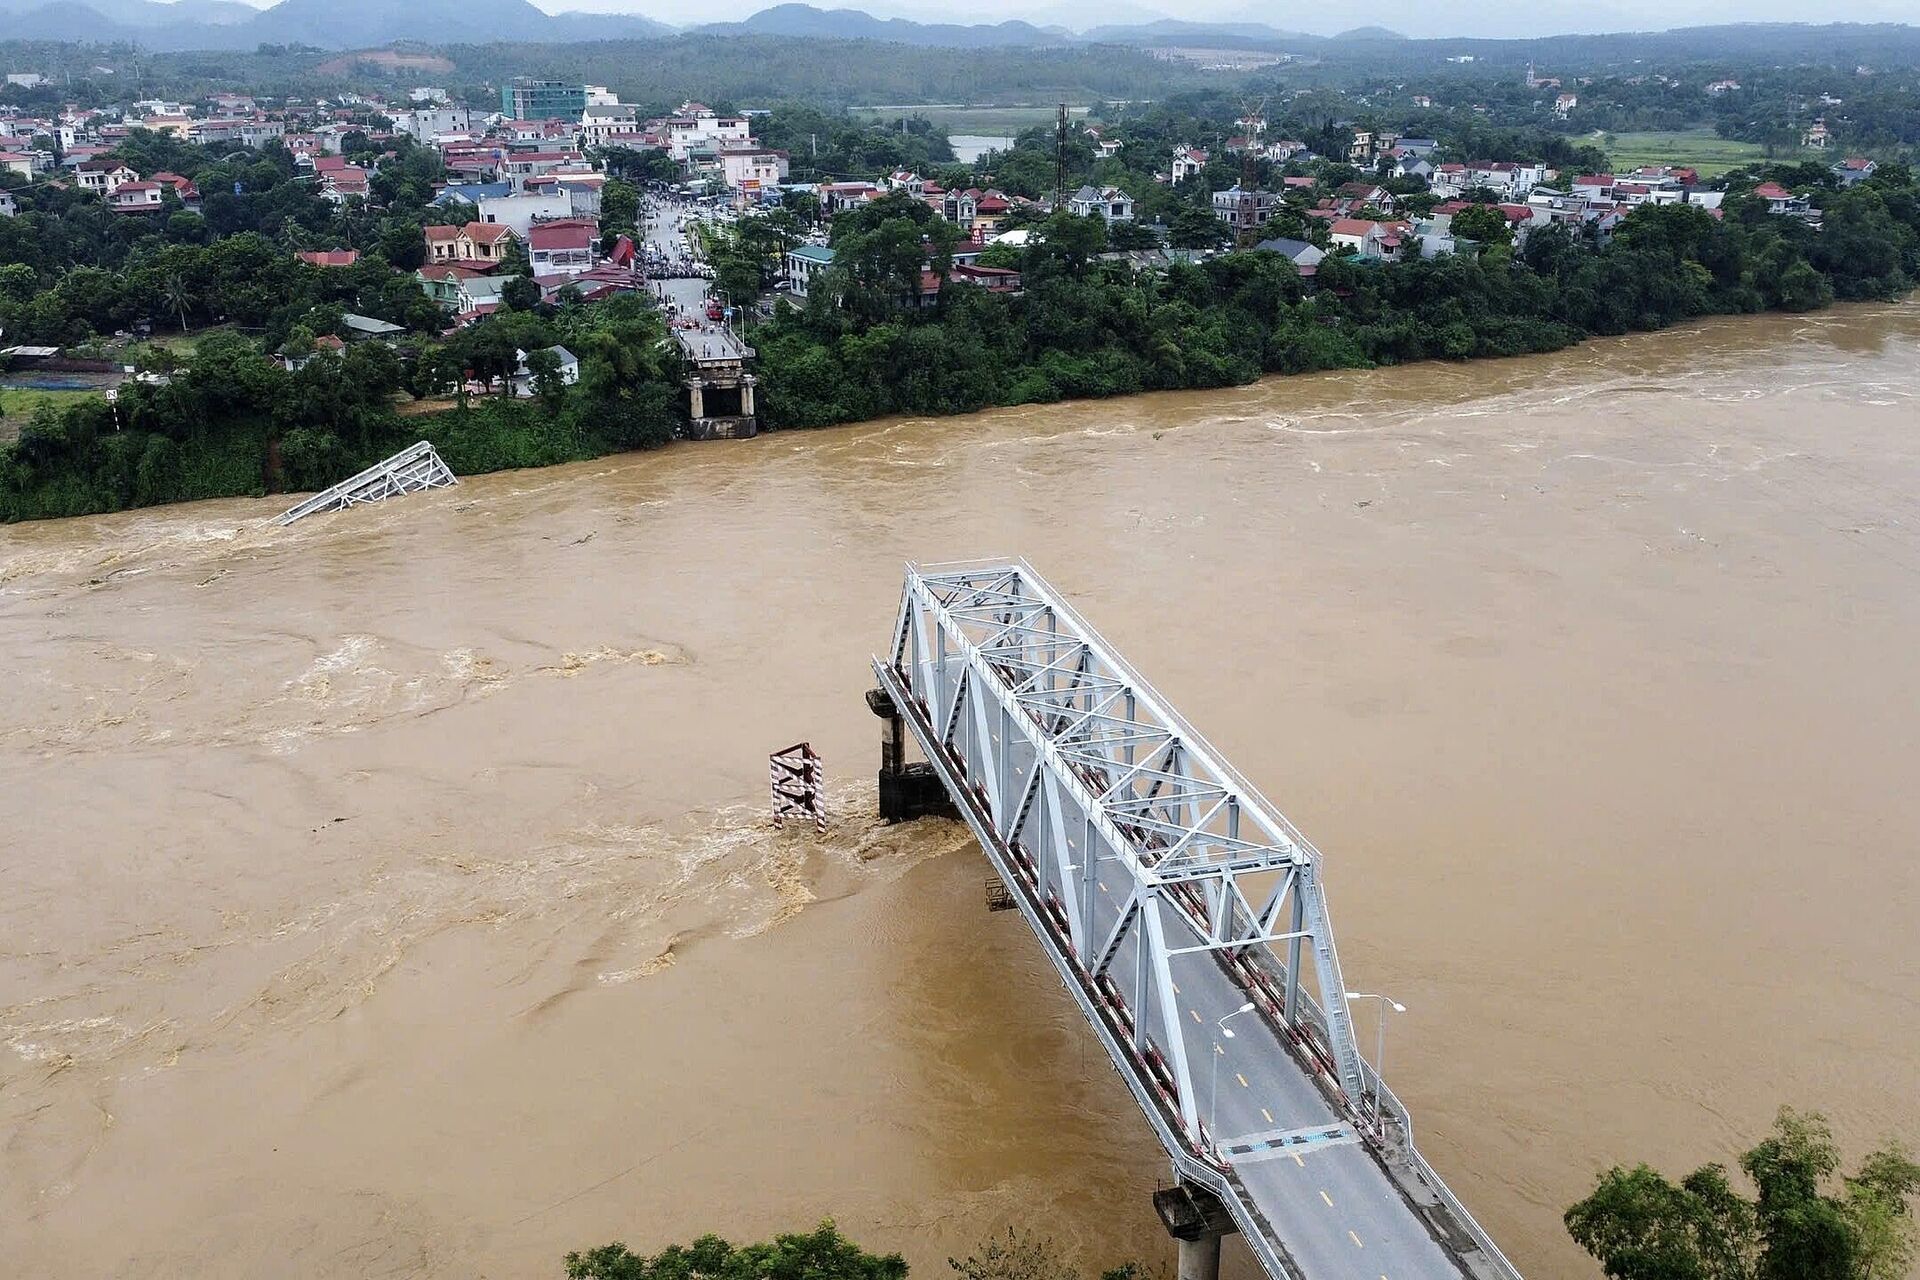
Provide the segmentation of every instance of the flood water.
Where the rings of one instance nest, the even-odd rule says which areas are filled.
[[[1012,135],[985,135],[953,134],[947,139],[958,162],[964,164],[973,164],[989,151],[1012,149],[1015,140]]]
[[[1387,1070],[1431,1159],[1530,1277],[1594,1275],[1558,1220],[1606,1163],[1644,1159],[1677,1172],[1750,1143],[1782,1102],[1827,1109],[1852,1154],[1891,1131],[1920,1142],[1920,716],[1920,304],[1723,321],[1531,359],[1274,380],[1250,388],[864,425],[470,479],[458,488],[274,529],[279,500],[224,502],[0,530],[0,831],[0,1256],[15,1276],[556,1276],[567,1248],[802,1229],[829,1215],[869,1247],[903,1250],[922,1277],[1011,1223],[1051,1236],[1087,1267],[1171,1259],[1147,1200],[1165,1162],[1017,915],[983,910],[984,860],[951,823],[885,828],[872,815],[878,727],[860,699],[895,612],[902,561],[1024,554],[1321,847],[1349,980],[1409,1005],[1387,1035]],[[823,753],[836,793],[833,831],[775,833],[763,820],[767,752],[806,737]]]

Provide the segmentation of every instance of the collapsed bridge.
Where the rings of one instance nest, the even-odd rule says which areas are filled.
[[[1221,1235],[1237,1230],[1274,1280],[1519,1280],[1518,1273],[1415,1149],[1408,1114],[1355,1044],[1344,981],[1319,871],[1321,855],[1022,560],[908,567],[900,610],[868,704],[884,720],[880,803],[889,821],[949,810],[966,821],[1157,1134],[1179,1178],[1155,1203],[1180,1245],[1180,1280],[1209,1280],[1218,1273]],[[926,761],[905,760],[909,733]]]

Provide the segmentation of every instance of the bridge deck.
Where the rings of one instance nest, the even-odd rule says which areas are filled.
[[[1517,1274],[1413,1150],[1406,1115],[1359,1057],[1338,1052],[1351,1024],[1297,988],[1304,945],[1338,992],[1338,966],[1311,864],[1319,854],[1232,771],[1022,562],[911,569],[893,652],[874,669],[1142,1106],[1181,1175],[1219,1193],[1263,1267],[1278,1280],[1518,1279]],[[1090,751],[1086,724],[1104,719],[1116,726],[1099,755]],[[1262,909],[1242,893],[1254,881],[1278,887]],[[1231,821],[1208,826],[1197,815],[1231,809]],[[1151,746],[1141,727],[1150,720],[1168,732]],[[1293,927],[1277,924],[1292,889]],[[1365,1104],[1384,1098],[1386,1124]],[[1234,866],[1259,870],[1235,881]]]

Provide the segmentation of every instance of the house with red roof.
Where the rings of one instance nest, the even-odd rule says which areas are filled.
[[[357,263],[360,256],[359,251],[352,249],[337,249],[333,250],[309,251],[298,251],[295,256],[301,261],[317,267],[334,268],[350,267]]]
[[[1172,161],[1171,174],[1171,181],[1176,184],[1200,174],[1209,162],[1210,155],[1205,149],[1182,148],[1175,150]]]
[[[351,165],[345,165],[339,168],[325,171],[321,176],[321,195],[336,204],[343,205],[350,198],[366,199],[370,193],[370,176],[365,169]]]
[[[1411,224],[1401,221],[1378,221],[1361,219],[1341,218],[1333,221],[1329,229],[1331,242],[1336,248],[1347,247],[1362,255],[1391,260],[1397,259],[1412,236]]]
[[[151,180],[165,187],[171,188],[176,196],[190,208],[198,205],[200,194],[195,184],[185,176],[167,171],[160,171],[152,175]]]
[[[537,279],[548,276],[571,276],[586,272],[595,265],[595,244],[598,237],[598,223],[588,219],[562,219],[532,224],[528,236],[528,257],[532,272]]]
[[[1857,156],[1850,156],[1834,164],[1830,170],[1843,188],[1851,186],[1872,176],[1877,168],[1876,162],[1868,158]]]
[[[147,181],[123,182],[116,187],[107,198],[108,205],[116,212],[150,213],[159,211],[163,208],[161,183]]]
[[[1766,201],[1769,213],[1791,216],[1806,216],[1812,213],[1810,202],[1807,198],[1798,196],[1775,182],[1770,181],[1756,186],[1752,192],[1753,196]]]

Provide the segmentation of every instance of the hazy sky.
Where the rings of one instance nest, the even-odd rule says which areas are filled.
[[[1284,29],[1328,35],[1358,25],[1382,25],[1411,36],[1516,36],[1642,30],[1743,21],[1824,22],[1920,22],[1920,0],[1834,0],[1811,7],[1803,0],[1373,0],[1364,6],[1255,4],[1242,0],[984,0],[806,0],[820,8],[858,8],[878,16],[965,23],[1018,19],[1081,30],[1101,24],[1149,21],[1159,17],[1258,22]],[[546,11],[634,12],[674,24],[737,19],[772,5],[779,0],[533,0]],[[272,0],[248,0],[264,8]]]

